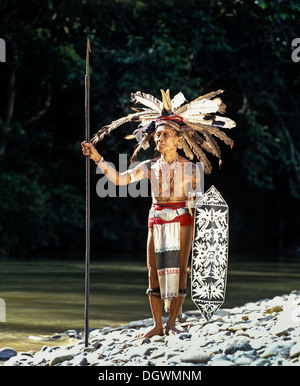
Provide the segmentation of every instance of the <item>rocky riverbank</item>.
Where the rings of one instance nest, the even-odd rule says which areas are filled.
[[[189,311],[184,314],[178,323],[178,328],[185,331],[181,334],[173,336],[155,336],[151,338],[138,339],[137,335],[153,324],[152,319],[148,319],[131,322],[127,325],[116,328],[106,327],[102,329],[96,329],[90,332],[90,347],[84,347],[83,339],[72,345],[51,347],[45,346],[38,352],[23,352],[17,353],[9,348],[0,349],[0,360],[4,361],[3,366],[183,366],[197,365],[202,366],[300,366],[300,291],[294,291],[287,295],[277,296],[272,299],[264,299],[231,309],[220,309],[209,323],[204,319],[199,311]],[[82,338],[82,336],[73,331],[64,333]]]

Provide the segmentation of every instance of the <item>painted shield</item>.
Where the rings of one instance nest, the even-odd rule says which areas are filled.
[[[192,300],[208,321],[224,302],[225,298],[228,262],[228,239],[229,235],[228,228],[228,205],[215,187],[211,186],[198,202],[195,209],[195,216],[194,237],[192,251],[192,260],[191,269],[192,273],[191,282],[191,292]]]

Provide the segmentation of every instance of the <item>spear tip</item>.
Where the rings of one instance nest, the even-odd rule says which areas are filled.
[[[91,53],[90,42],[88,37],[87,42],[87,48],[90,53]]]

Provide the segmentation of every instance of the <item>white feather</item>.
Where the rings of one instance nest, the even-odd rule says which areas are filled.
[[[131,95],[135,103],[139,103],[144,105],[159,113],[160,113],[163,105],[162,102],[153,96],[149,94],[143,93],[139,91]]]
[[[230,129],[236,127],[236,123],[232,120],[230,118],[219,116],[215,116],[212,124],[215,126],[222,128],[226,128]]]
[[[205,118],[205,116],[203,115],[197,115],[183,116],[183,113],[182,115],[183,117],[186,121],[188,125],[188,121],[192,124],[207,125],[205,126],[211,125],[216,127],[230,129],[236,127],[236,123],[232,120],[230,118],[219,116],[214,116],[209,119]]]
[[[192,115],[188,116],[188,115],[181,114],[183,118],[190,122],[198,124],[202,124],[211,125],[213,123],[213,119],[205,119],[205,116],[203,115]]]
[[[211,100],[204,99],[194,102],[192,102],[187,106],[187,110],[181,115],[184,116],[188,115],[205,114],[214,113],[218,111],[219,107],[218,104]]]
[[[187,101],[183,93],[181,92],[179,92],[179,93],[175,95],[171,102],[172,102],[172,108],[173,112],[180,107],[183,103],[187,102]]]

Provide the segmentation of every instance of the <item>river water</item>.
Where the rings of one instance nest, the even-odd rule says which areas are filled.
[[[0,297],[5,303],[5,322],[0,322],[0,348],[7,347],[13,348],[17,351],[37,351],[46,345],[69,344],[75,339],[59,339],[59,343],[54,340],[49,341],[49,337],[67,330],[73,329],[79,332],[84,330],[84,314],[85,292],[84,288],[85,274],[85,267],[84,262],[67,260],[33,259],[5,259],[0,261]],[[105,262],[91,262],[90,271],[89,328],[101,328],[107,326],[121,326],[133,320],[150,318],[151,315],[145,291],[147,287],[147,272],[145,263],[110,260]],[[300,289],[300,263],[240,262],[229,261],[229,267],[226,298],[223,308],[238,306],[250,301],[254,301],[264,298],[270,298]],[[184,311],[191,310],[196,308],[190,298],[190,292],[184,304]]]

